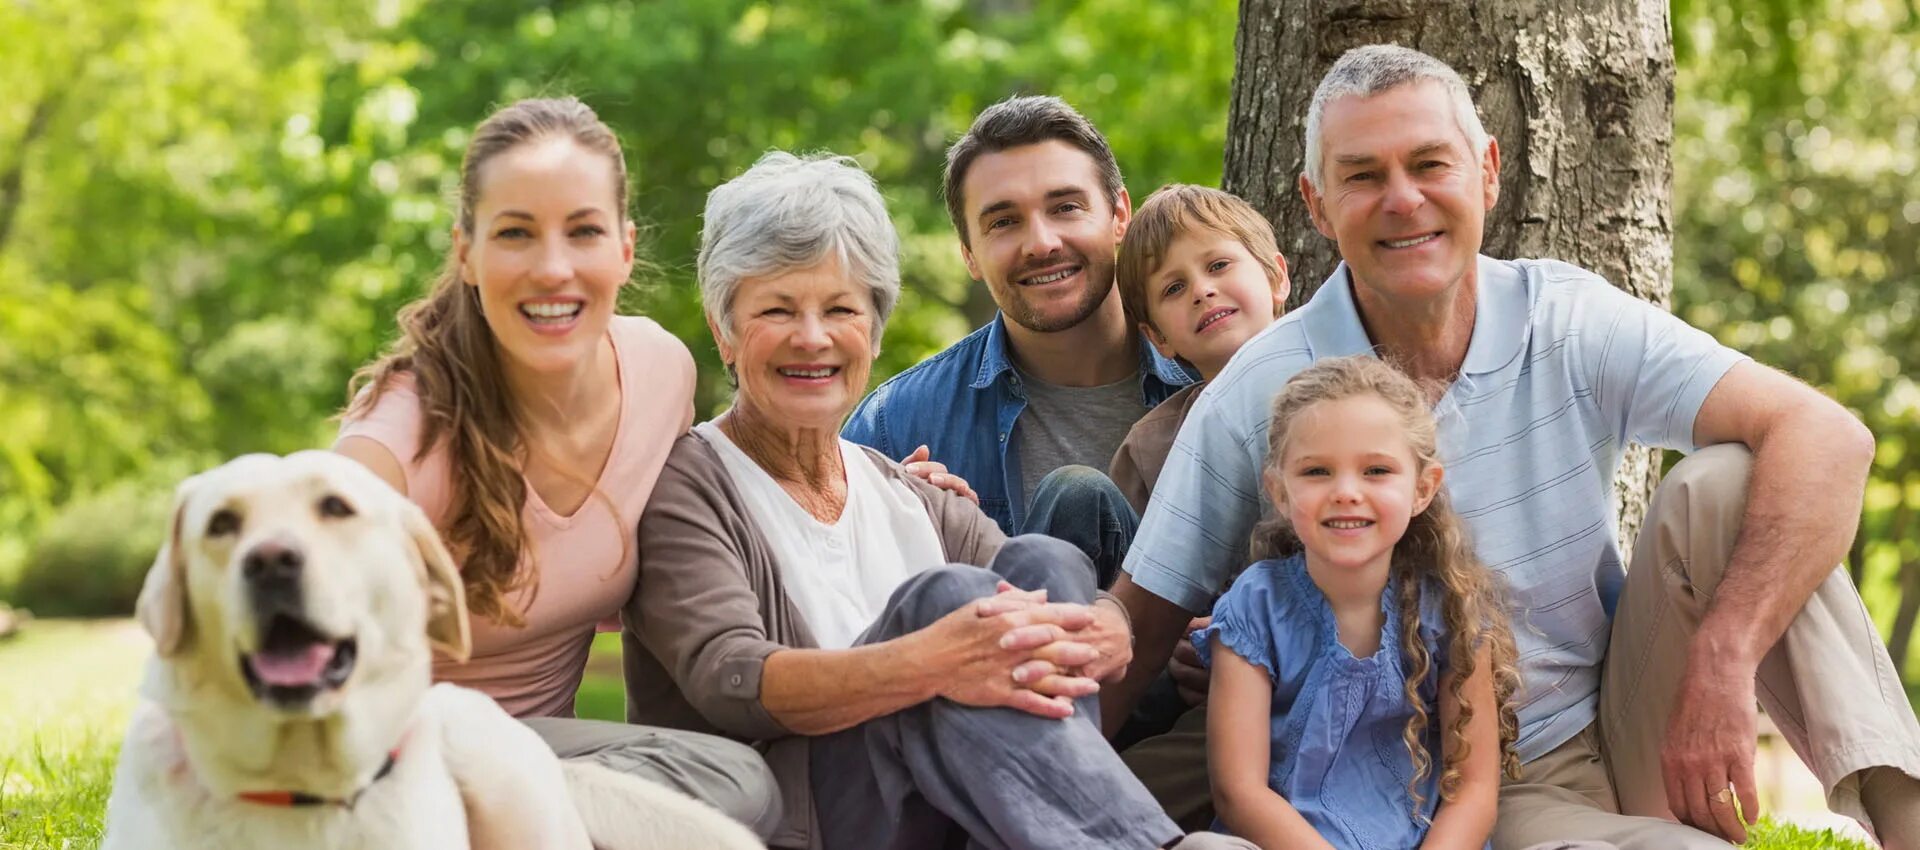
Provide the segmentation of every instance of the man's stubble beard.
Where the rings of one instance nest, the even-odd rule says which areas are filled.
[[[1104,272],[1105,285],[1089,285],[1080,295],[1076,307],[1065,316],[1050,320],[1040,315],[1028,302],[1016,277],[1010,276],[1004,287],[1013,300],[1012,309],[1003,306],[1002,311],[1007,318],[1026,330],[1037,333],[1056,333],[1076,327],[1097,312],[1113,294],[1113,263],[1101,265],[1097,270]],[[1096,266],[1090,262],[1081,262],[1083,274],[1096,271]]]

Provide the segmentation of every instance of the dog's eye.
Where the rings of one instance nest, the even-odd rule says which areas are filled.
[[[344,518],[354,516],[355,512],[351,506],[342,499],[334,495],[327,495],[318,503],[318,510],[322,516],[337,518]]]
[[[232,534],[238,531],[241,523],[240,517],[233,511],[226,509],[221,509],[213,514],[210,518],[205,532],[208,537],[216,537]]]

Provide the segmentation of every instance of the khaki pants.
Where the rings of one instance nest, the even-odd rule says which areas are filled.
[[[1207,711],[1204,703],[1185,711],[1169,732],[1143,739],[1121,752],[1121,759],[1180,828],[1189,832],[1208,829],[1215,818],[1209,778],[1206,744]]]
[[[1578,736],[1523,767],[1523,777],[1503,787],[1493,844],[1496,850],[1510,850],[1555,838],[1602,839],[1625,849],[1686,850],[1732,846],[1701,831],[1672,822],[1660,766],[1660,745],[1686,662],[1686,648],[1716,590],[1739,533],[1752,460],[1744,446],[1724,445],[1705,448],[1679,463],[1660,486],[1636,546],[1616,613],[1602,681],[1598,721]],[[1759,667],[1756,690],[1760,702],[1796,752],[1821,782],[1832,810],[1865,820],[1859,804],[1858,771],[1886,764],[1920,777],[1920,730],[1883,645],[1844,569],[1836,569],[1818,588]]]

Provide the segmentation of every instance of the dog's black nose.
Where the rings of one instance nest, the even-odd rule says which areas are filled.
[[[243,574],[249,582],[257,584],[282,584],[297,585],[304,562],[304,556],[299,549],[278,541],[264,541],[247,552],[242,563]]]

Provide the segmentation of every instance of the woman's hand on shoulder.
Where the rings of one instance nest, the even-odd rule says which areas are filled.
[[[932,659],[937,670],[943,670],[937,695],[971,706],[1015,708],[1041,717],[1064,718],[1073,715],[1073,699],[1098,693],[1098,683],[1074,672],[1098,657],[1096,649],[1071,639],[1071,633],[1091,625],[1092,615],[1085,605],[1046,602],[1044,591],[1012,591],[961,606],[912,637],[928,648],[920,657]]]
[[[900,461],[907,472],[925,481],[934,486],[965,498],[977,505],[979,501],[979,497],[964,478],[950,472],[944,464],[930,459],[930,448],[923,444]]]

